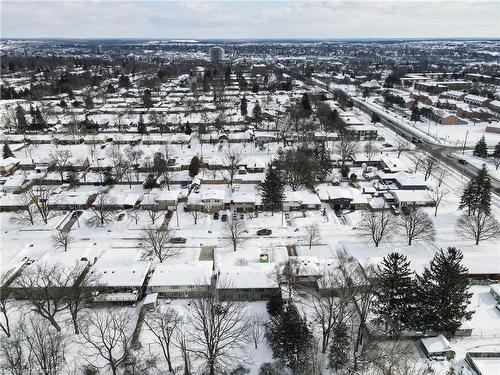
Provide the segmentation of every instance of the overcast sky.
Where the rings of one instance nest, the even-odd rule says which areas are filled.
[[[397,0],[267,1],[126,1],[98,0],[50,1],[1,0],[1,38],[59,37],[64,38],[179,38],[187,39],[228,38],[340,38],[454,37],[500,37],[500,1],[465,0],[461,1]]]

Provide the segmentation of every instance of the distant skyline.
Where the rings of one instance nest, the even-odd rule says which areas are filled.
[[[1,35],[2,39],[15,38],[86,38],[201,39],[304,39],[387,38],[500,38],[500,1],[473,1],[387,0],[283,1],[119,1],[111,0],[25,1],[1,0]]]

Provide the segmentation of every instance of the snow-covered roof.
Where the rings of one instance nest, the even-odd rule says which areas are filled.
[[[433,337],[422,338],[421,341],[423,345],[429,354],[436,353],[440,353],[445,352],[452,351],[452,348],[448,340],[441,334],[439,336]]]
[[[213,266],[213,261],[201,261],[196,263],[174,264],[162,264],[156,265],[154,272],[148,283],[148,286],[179,286],[202,285],[210,285]]]
[[[391,193],[399,202],[423,202],[430,203],[434,201],[429,195],[427,190],[392,190]]]
[[[256,263],[252,263],[245,266],[227,266],[225,265],[219,268],[219,281],[217,287],[219,289],[255,289],[257,288],[262,289],[277,288],[278,284],[275,278],[272,277],[275,265],[271,263],[266,264]]]

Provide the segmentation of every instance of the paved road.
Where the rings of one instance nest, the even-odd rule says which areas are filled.
[[[470,164],[463,165],[458,162],[458,158],[450,157],[448,155],[461,151],[463,147],[454,147],[441,145],[423,140],[421,144],[416,144],[416,148],[422,151],[428,152],[432,156],[460,174],[470,179],[477,174],[478,169]],[[381,112],[379,114],[381,118],[381,123],[388,128],[408,139],[412,139],[412,137],[422,138],[421,133],[417,130],[413,131],[408,128],[399,126]],[[364,102],[356,98],[352,98],[356,107],[370,114],[373,112]],[[492,177],[492,190],[495,194],[500,195],[500,182]]]

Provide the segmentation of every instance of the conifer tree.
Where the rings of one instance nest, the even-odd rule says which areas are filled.
[[[27,128],[27,123],[25,110],[18,104],[16,108],[16,113],[18,129],[19,132],[25,132]]]
[[[260,189],[262,197],[262,205],[263,209],[273,212],[279,212],[282,208],[284,196],[284,182],[277,169],[272,166],[273,165],[268,165],[266,176],[264,182],[260,185]]]
[[[486,158],[488,155],[487,145],[485,139],[484,134],[476,144],[473,153],[474,156],[477,156],[482,158]]]
[[[417,105],[415,105],[412,109],[412,111],[410,119],[412,121],[420,121],[420,111]]]
[[[485,165],[483,164],[482,168],[475,177],[470,180],[463,192],[461,198],[459,205],[459,209],[461,210],[465,208],[468,210],[468,215],[478,215],[482,213],[487,214],[491,214],[491,181]]]
[[[252,112],[254,120],[257,122],[260,122],[262,118],[262,110],[260,105],[258,101],[255,104]]]
[[[309,96],[306,94],[308,93],[304,93],[301,100],[301,105],[304,112],[308,112],[312,110],[312,108],[310,103]]]
[[[191,123],[187,122],[185,127],[184,132],[186,135],[190,135],[192,133],[192,129],[190,124]]]
[[[5,142],[3,146],[3,159],[6,159],[10,157],[14,157],[14,155],[9,145]]]
[[[143,104],[145,108],[149,108],[153,107],[151,92],[149,89],[145,89],[147,90],[144,90],[142,98]]]
[[[336,371],[346,366],[348,362],[349,339],[349,335],[347,327],[345,323],[341,323],[333,330],[333,336],[331,341],[330,350],[328,354],[328,367]]]
[[[286,309],[282,311],[279,315],[272,317],[266,327],[266,336],[273,351],[273,357],[278,359],[286,366],[290,367],[293,371],[304,366],[304,362],[310,359],[302,354],[308,352],[312,344],[313,337],[305,321],[299,313],[295,305],[290,302]]]
[[[461,264],[463,255],[461,251],[453,247],[449,247],[446,252],[442,250],[433,257],[428,268],[426,267],[421,276],[417,275],[417,309],[418,317],[415,328],[424,332],[432,330],[452,336],[465,320],[469,320],[472,316],[473,312],[468,310],[468,308],[472,294],[468,292],[468,269]]]
[[[244,96],[241,101],[240,106],[241,115],[244,117],[247,116],[248,113],[247,108],[247,102],[248,102],[245,96]]]
[[[145,125],[144,120],[142,114],[141,114],[139,118],[137,129],[138,129],[138,133],[143,134],[145,134],[147,129],[146,124]]]
[[[192,177],[196,176],[199,172],[202,164],[201,161],[197,155],[195,155],[191,160],[189,167],[189,175]]]
[[[381,121],[380,117],[377,113],[373,112],[371,116],[371,123],[375,124],[376,123]]]
[[[396,334],[400,332],[407,326],[411,316],[411,307],[414,300],[413,296],[414,292],[414,284],[412,279],[413,273],[410,268],[410,262],[406,256],[395,252],[387,255],[378,267],[376,273],[379,288],[375,292],[376,297],[375,310],[378,315],[380,322],[385,325],[385,330],[392,334]]]

